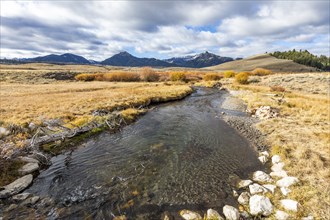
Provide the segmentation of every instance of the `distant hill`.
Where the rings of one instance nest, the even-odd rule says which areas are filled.
[[[317,69],[316,68],[303,65],[296,63],[291,60],[278,59],[274,57],[267,54],[261,54],[263,55],[258,55],[239,60],[234,61],[210,67],[204,68],[207,69],[215,70],[219,71],[232,70],[239,72],[240,71],[251,71],[255,69],[256,68],[265,68],[273,71],[274,72],[310,72],[317,71]]]
[[[127,52],[121,52],[101,62],[102,65],[121,66],[140,67],[144,66],[157,67],[175,67],[178,65],[171,63],[170,63],[160,60],[153,58],[139,58],[132,55]]]
[[[235,59],[228,57],[222,57],[206,51],[206,52],[192,56],[178,57],[174,57],[169,59],[165,59],[166,62],[175,64],[182,67],[199,68],[217,65],[220,64],[227,62],[233,61]]]
[[[30,62],[36,62],[55,63],[61,63],[80,64],[90,64],[90,62],[86,59],[84,57],[69,53],[64,53],[66,54],[58,55],[52,54],[45,56],[36,57],[34,58],[20,59],[21,61]]]

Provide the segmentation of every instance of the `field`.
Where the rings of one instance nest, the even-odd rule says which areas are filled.
[[[330,104],[329,93],[330,73],[304,73],[300,74],[278,74],[254,78],[258,82],[247,85],[240,85],[230,82],[227,85],[232,89],[239,90],[238,96],[245,101],[250,109],[265,105],[280,109],[280,117],[262,121],[256,126],[266,135],[271,147],[272,154],[279,154],[285,161],[287,170],[290,175],[296,176],[301,180],[301,184],[295,187],[291,195],[295,199],[301,203],[305,209],[305,214],[312,213],[319,219],[325,219],[330,216],[330,183],[330,129]],[[273,92],[270,88],[275,85],[279,85],[287,91],[284,92]],[[284,95],[284,102],[278,103],[279,98],[274,97],[272,94]]]

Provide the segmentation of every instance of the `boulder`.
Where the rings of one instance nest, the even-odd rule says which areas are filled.
[[[297,212],[299,208],[300,205],[299,204],[297,201],[289,199],[282,199],[284,200],[280,200],[280,204],[281,204],[283,208],[289,211],[292,211]]]
[[[226,219],[227,220],[238,220],[240,216],[239,211],[234,207],[227,205],[226,204],[223,208],[223,214],[225,215]]]
[[[276,186],[271,184],[266,184],[262,186],[267,189],[267,190],[273,194],[275,193]]]
[[[33,158],[25,156],[26,157],[17,157],[22,161],[28,163],[39,163],[39,161]]]
[[[263,156],[259,156],[258,159],[262,164],[265,164],[268,160],[268,158],[266,156],[262,155]]]
[[[265,157],[269,158],[269,154],[268,151],[262,151],[264,152],[260,152],[259,155],[260,156],[267,156]]]
[[[280,178],[287,177],[288,176],[286,171],[282,170],[280,171],[272,172],[271,171],[270,176],[274,178],[279,177]]]
[[[314,218],[310,213],[309,216],[301,218],[301,220],[313,220]]]
[[[275,219],[278,220],[285,220],[289,219],[289,214],[287,214],[287,213],[283,211],[277,210],[275,214]]]
[[[181,217],[186,220],[202,220],[202,218],[200,214],[199,213],[188,210],[181,210],[180,213]]]
[[[250,180],[241,180],[240,182],[239,180],[237,187],[240,188],[244,188],[248,186],[254,182]]]
[[[286,176],[288,177],[285,177],[281,179],[276,182],[276,185],[280,187],[288,187],[299,182],[298,178],[290,176]]]
[[[28,174],[16,180],[8,185],[5,186],[0,188],[0,199],[7,198],[11,196],[15,195],[27,188],[32,182],[33,178],[32,174]]]
[[[39,164],[37,163],[28,163],[26,164],[17,171],[22,175],[24,175],[32,173],[38,170],[39,170]]]
[[[254,181],[264,183],[264,182],[271,183],[273,181],[271,177],[269,175],[262,171],[257,171],[253,173],[253,179]]]
[[[275,164],[281,162],[281,159],[279,155],[275,155],[273,156],[272,157],[272,163]]]
[[[208,209],[207,212],[206,220],[224,220],[224,219],[216,210],[212,209]]]
[[[39,196],[34,196],[29,198],[28,198],[22,202],[22,205],[28,206],[32,206],[38,202],[40,198]]]
[[[255,183],[251,185],[250,184],[249,188],[251,195],[253,195],[259,193],[266,193],[267,191],[267,189],[260,185],[256,183]]]
[[[273,210],[273,206],[269,199],[269,198],[262,196],[257,195],[253,195],[250,199],[249,204],[250,210],[250,214],[253,215],[257,216],[258,215],[268,216],[272,214]]]
[[[285,164],[282,162],[278,162],[280,163],[275,163],[271,168],[271,169],[273,172],[282,171]]]
[[[250,194],[247,192],[242,192],[238,198],[238,202],[242,205],[248,204],[249,202]]]

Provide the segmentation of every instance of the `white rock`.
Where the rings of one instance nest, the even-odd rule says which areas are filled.
[[[297,212],[299,208],[299,203],[297,201],[289,199],[282,199],[284,200],[280,200],[280,204],[284,207],[283,208],[289,211],[292,211]]]
[[[250,194],[247,192],[242,192],[238,198],[238,202],[242,205],[248,204],[249,202]]]
[[[285,187],[281,187],[280,189],[282,194],[285,196],[286,196],[292,191],[290,189]]]
[[[241,180],[238,184],[238,186],[236,187],[240,188],[244,188],[248,186],[254,182],[250,180]]]
[[[267,190],[273,194],[275,193],[276,186],[271,184],[266,184],[262,186],[267,189]]]
[[[238,192],[235,190],[233,190],[233,195],[234,197],[238,197]]]
[[[281,159],[279,155],[275,155],[273,156],[272,157],[272,163],[275,164],[281,162]]]
[[[251,215],[261,215],[268,216],[272,214],[273,210],[273,206],[269,199],[269,198],[262,196],[257,195],[253,195],[250,199],[249,203],[250,211]]]
[[[286,171],[282,170],[280,171],[272,172],[271,171],[270,176],[274,178],[277,177],[284,178],[282,177],[287,177],[288,176]]]
[[[281,162],[274,164],[271,168],[271,169],[273,172],[282,171],[285,164],[282,162]]]
[[[264,164],[268,161],[268,158],[266,156],[262,155],[263,156],[259,156],[258,158],[261,163]]]
[[[275,215],[275,219],[278,220],[285,220],[289,219],[289,214],[287,214],[287,213],[283,211],[277,210]]]
[[[299,182],[298,178],[289,176],[287,177],[285,177],[281,179],[276,182],[276,185],[280,187],[288,187],[294,184]]]
[[[269,154],[268,151],[262,151],[264,152],[260,152],[259,155],[262,156],[267,156],[265,157],[269,158]]]
[[[35,171],[39,170],[39,166],[38,163],[28,163],[26,164],[17,171],[22,175],[24,175],[32,173]]]
[[[253,195],[259,193],[263,193],[267,192],[267,189],[256,183],[255,183],[251,185],[250,184],[249,188],[251,195]]]
[[[301,220],[313,220],[315,218],[310,214],[309,216],[301,218]]]
[[[269,183],[272,182],[272,178],[269,175],[262,171],[257,171],[253,173],[253,180],[257,182],[263,182],[261,183],[265,182]]]
[[[4,137],[10,134],[10,131],[3,127],[0,127],[0,138],[3,137]]]
[[[208,209],[207,212],[206,220],[224,220],[224,219],[216,210],[212,209]]]
[[[250,216],[248,212],[244,211],[239,214],[245,219],[250,219],[251,216]]]
[[[231,206],[227,205],[226,204],[223,208],[223,214],[225,215],[226,219],[227,220],[238,220],[240,215],[238,210],[235,208]]]
[[[181,210],[180,213],[181,217],[186,220],[202,220],[202,219],[201,215],[196,212],[195,212],[188,210]]]
[[[23,201],[22,204],[23,205],[27,206],[31,206],[35,204],[39,201],[40,197],[38,196],[34,196],[32,197],[31,197]]]
[[[32,182],[33,178],[32,174],[29,174],[18,179],[6,186],[0,188],[0,199],[5,198],[7,198],[18,193],[22,191],[29,186]]]

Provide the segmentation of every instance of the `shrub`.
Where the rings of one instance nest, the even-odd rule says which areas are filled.
[[[114,72],[108,73],[103,75],[103,80],[108,81],[125,82],[133,82],[140,81],[140,79],[139,74],[132,72],[126,72],[122,71],[124,72]]]
[[[237,82],[240,84],[248,84],[248,82],[249,74],[246,72],[241,72],[235,76],[236,83]]]
[[[79,74],[75,76],[75,79],[81,81],[91,81],[95,80],[96,74]]]
[[[149,67],[144,67],[143,69],[142,67],[141,74],[141,79],[142,81],[151,82],[155,82],[159,81],[160,77],[160,76],[156,71]]]
[[[226,71],[224,73],[224,78],[230,78],[234,77],[236,73],[234,71],[230,70]]]
[[[186,81],[186,76],[184,72],[171,72],[170,75],[170,80],[173,81]]]
[[[267,69],[261,68],[257,68],[253,70],[252,73],[254,75],[260,76],[272,74],[272,71]]]
[[[285,92],[285,88],[280,86],[272,86],[270,87],[271,91],[278,92]]]
[[[208,73],[204,75],[203,78],[204,81],[214,81],[222,79],[220,78],[222,77],[218,74],[216,73]]]

